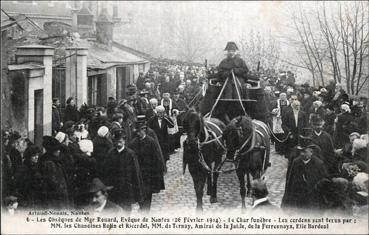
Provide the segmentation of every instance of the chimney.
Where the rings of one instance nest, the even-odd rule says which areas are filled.
[[[73,22],[73,29],[79,33],[81,38],[85,38],[90,37],[93,35],[94,27],[94,17],[87,5],[88,4],[83,4],[83,7],[79,10],[73,10],[72,14]]]
[[[114,24],[112,20],[107,11],[107,7],[104,7],[101,11],[97,19],[96,24],[96,38],[97,42],[108,46],[111,50],[113,38],[113,28]]]

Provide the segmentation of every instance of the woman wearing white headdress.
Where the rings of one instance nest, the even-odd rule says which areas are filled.
[[[334,138],[335,148],[338,149],[342,148],[345,144],[345,143],[349,142],[349,134],[353,132],[358,130],[352,130],[352,128],[350,128],[350,124],[353,120],[353,116],[350,114],[351,110],[348,104],[342,104],[341,107],[341,114],[338,115],[335,121],[335,127]]]

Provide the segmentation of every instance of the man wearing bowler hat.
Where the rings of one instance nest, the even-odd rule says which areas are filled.
[[[147,135],[147,126],[145,118],[142,118],[139,116],[135,124],[136,136],[129,145],[135,152],[138,158],[139,163],[144,185],[145,195],[144,201],[140,203],[140,209],[145,212],[150,210],[152,198],[152,193],[159,193],[161,189],[165,189],[163,176],[165,168],[165,163],[160,153],[159,146],[155,142],[153,138]]]
[[[114,187],[111,191],[110,197],[112,201],[116,203],[124,209],[124,211],[129,213],[132,210],[131,205],[137,202],[142,202],[144,198],[144,193],[142,177],[137,157],[133,150],[127,147],[126,142],[126,135],[123,129],[116,129],[113,134],[113,144],[114,148],[109,151],[103,165],[103,181],[109,185],[114,186]]]
[[[91,195],[92,199],[91,204],[89,209],[92,209],[95,215],[110,214],[116,214],[121,213],[124,211],[121,207],[109,200],[108,201],[109,196],[108,191],[109,191],[114,187],[112,186],[107,186],[98,178],[94,178],[91,183],[90,185],[89,192]]]

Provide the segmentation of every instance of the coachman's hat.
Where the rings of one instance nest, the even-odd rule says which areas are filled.
[[[228,42],[225,49],[224,48],[225,51],[234,50],[238,50],[238,48],[236,44],[237,43],[230,41],[232,42]]]
[[[98,178],[94,178],[92,181],[91,185],[90,186],[89,192],[91,193],[95,193],[99,191],[105,191],[110,190],[114,187],[112,186],[107,186]]]

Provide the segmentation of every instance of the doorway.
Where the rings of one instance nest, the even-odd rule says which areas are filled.
[[[42,146],[43,132],[43,98],[44,100],[43,93],[43,89],[39,89],[34,91],[34,143],[39,146]]]
[[[130,70],[126,67],[117,67],[116,70],[116,99],[119,100],[125,98],[126,98],[126,88],[128,84],[129,86],[129,79],[126,78],[128,77],[127,75],[129,71]]]

